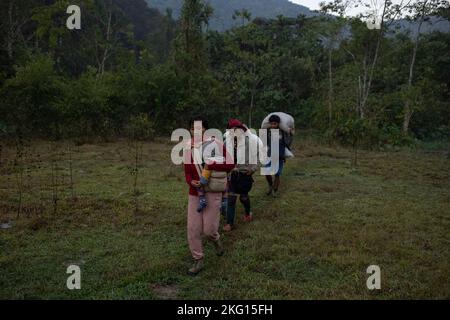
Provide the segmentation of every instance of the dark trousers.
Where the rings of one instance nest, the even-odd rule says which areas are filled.
[[[250,215],[251,211],[251,207],[250,198],[248,193],[251,189],[253,184],[253,178],[250,176],[241,174],[237,174],[232,176],[230,182],[230,193],[228,194],[227,217],[227,224],[233,225],[235,220],[236,206],[238,196],[240,201],[244,207],[246,215]]]
[[[240,202],[244,205],[245,212],[246,215],[250,215],[251,209],[250,198],[248,194],[243,194],[239,195],[233,194],[229,194],[228,196],[227,217],[227,224],[234,225],[236,209],[237,198],[239,197]]]

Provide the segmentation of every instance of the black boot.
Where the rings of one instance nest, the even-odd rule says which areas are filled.
[[[271,185],[270,184],[268,192],[265,194],[268,196],[273,195],[274,189],[273,191],[273,186]]]

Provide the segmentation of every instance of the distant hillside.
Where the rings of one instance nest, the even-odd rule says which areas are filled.
[[[445,33],[450,33],[450,22],[442,17],[430,16],[424,22],[421,28],[421,34],[426,34],[432,32],[437,31]],[[405,20],[398,20],[391,26],[390,30],[394,33],[408,33],[412,36],[415,36],[417,32],[417,22],[412,22]]]
[[[250,11],[252,15],[252,18],[260,17],[267,18],[274,18],[279,15],[282,15],[286,17],[296,17],[301,14],[308,16],[317,14],[306,7],[296,4],[295,4],[287,0],[210,0],[209,2],[214,9],[214,14],[210,22],[210,29],[222,31],[229,29],[239,23],[239,22],[233,20],[232,17],[235,10],[246,9]],[[183,2],[183,0],[146,0],[150,8],[158,8],[163,14],[167,8],[172,8],[174,18],[178,18],[180,13]]]
[[[114,0],[114,2],[124,13],[129,20],[133,22],[134,28],[135,37],[139,40],[143,40],[147,36],[154,33],[161,32],[161,27],[164,21],[164,17],[158,9],[154,8],[149,8],[144,0]]]

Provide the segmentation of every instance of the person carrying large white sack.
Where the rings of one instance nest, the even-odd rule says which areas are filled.
[[[293,155],[290,148],[295,130],[295,123],[293,117],[285,113],[277,112],[269,115],[263,120],[262,127],[264,129],[268,129],[267,136],[267,145],[268,157],[271,158],[272,154],[271,131],[270,129],[279,129],[278,158],[278,171],[266,174],[266,179],[270,188],[269,189],[266,195],[276,197],[280,184],[280,178],[287,158],[293,157]],[[273,158],[265,167],[270,168],[276,164],[272,164]]]

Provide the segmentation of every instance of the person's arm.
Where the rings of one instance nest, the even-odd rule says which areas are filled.
[[[186,164],[184,164],[184,170],[186,183],[190,186],[192,186],[193,177],[192,173],[190,169],[190,165]]]
[[[199,182],[196,178],[198,174],[197,173],[193,164],[192,154],[191,150],[186,150],[185,154],[184,155],[184,164],[183,164],[186,183],[190,186],[197,187],[199,186]]]
[[[281,135],[281,139],[279,141],[279,158],[285,162],[285,151],[286,147],[287,147],[285,138],[286,134],[285,132],[280,130]]]
[[[252,175],[257,171],[258,167],[258,165],[256,164],[251,164],[253,165],[248,165],[246,172],[247,175]]]
[[[198,180],[196,180],[196,173],[195,175],[192,171],[192,165],[184,164],[185,179],[187,184],[190,186],[196,187],[200,187],[200,181]]]

